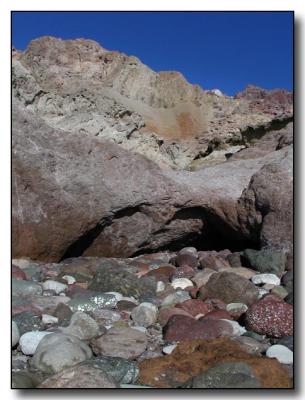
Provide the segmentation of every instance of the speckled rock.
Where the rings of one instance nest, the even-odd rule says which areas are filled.
[[[41,331],[30,331],[32,332],[27,332],[23,334],[20,338],[19,343],[22,353],[26,355],[33,355],[35,352],[39,344],[44,337],[51,334],[51,332]]]
[[[71,366],[72,366],[92,357],[92,351],[86,344],[74,336],[71,336],[60,333],[54,333],[44,337],[39,344],[35,352],[32,362],[34,367],[43,372],[53,374]]]
[[[222,336],[229,336],[233,334],[233,328],[227,321],[210,319],[195,320],[195,319],[186,316],[178,315],[174,315],[169,319],[167,324],[164,328],[164,340],[171,342],[172,341],[192,340],[197,339],[213,339]]]
[[[226,303],[230,303],[239,302],[249,305],[253,304],[254,302],[258,300],[259,292],[257,287],[246,279],[233,273],[229,272],[220,272],[212,275],[207,283],[204,287],[200,289],[200,294],[203,298],[212,297],[218,298]]]
[[[96,339],[91,342],[93,350],[96,355],[102,355],[106,356],[119,357],[127,359],[132,360],[136,358],[144,352],[147,346],[147,339],[145,334],[134,329],[128,328],[112,328],[107,331],[107,333],[101,337]]]
[[[15,321],[12,321],[11,328],[12,331],[11,346],[14,347],[18,344],[20,337],[20,333],[17,325]]]
[[[45,326],[40,316],[36,315],[31,311],[25,311],[15,315],[14,314],[13,321],[15,321],[18,326],[19,331],[21,335],[27,332],[32,331],[41,330],[45,329]]]
[[[157,318],[158,309],[157,308],[154,304],[146,302],[143,302],[132,310],[131,315],[131,317],[135,324],[145,327],[151,326],[152,325],[156,322]]]
[[[79,364],[75,366],[68,368],[54,375],[42,382],[39,386],[39,388],[66,389],[85,389],[94,388],[98,389],[105,388],[117,388],[118,384],[113,380],[111,376],[104,372],[100,369],[90,365]]]
[[[42,289],[40,285],[32,281],[20,280],[12,278],[11,280],[12,290],[12,295],[19,296],[25,296],[38,295],[42,294]]]
[[[111,267],[106,265],[95,274],[88,288],[92,290],[96,290],[102,292],[115,291],[127,296],[132,296],[136,298],[140,298],[142,296],[150,294],[150,295],[154,296],[156,292],[156,282],[155,278],[151,277],[145,277],[138,278],[133,274],[127,271],[116,268]]]
[[[181,309],[187,312],[194,317],[201,314],[201,316],[203,316],[213,310],[213,306],[209,304],[205,304],[202,300],[198,299],[190,299],[176,305],[176,309],[177,308]]]
[[[114,357],[100,356],[86,361],[81,364],[86,365],[92,366],[106,373],[113,378],[114,381],[120,383],[133,383],[137,378],[139,373],[139,369],[136,363],[125,359],[124,358]]]
[[[266,296],[256,303],[252,305],[246,313],[246,325],[247,329],[252,330],[260,334],[265,334],[272,337],[276,337],[289,336],[293,334],[293,307],[272,295]]]
[[[267,249],[259,250],[247,249],[243,251],[242,256],[246,263],[253,269],[262,273],[270,273],[278,275],[276,276],[281,276],[284,272],[285,268],[285,264],[286,258],[284,253],[282,252]]]
[[[197,376],[190,382],[185,386],[192,388],[221,389],[230,389],[234,388],[238,389],[261,388],[261,385],[251,368],[245,363],[239,362],[223,363],[219,365],[209,369],[205,372]]]
[[[290,349],[285,346],[278,344],[269,347],[266,352],[266,356],[270,358],[276,358],[280,363],[285,364],[292,364],[293,362],[293,353]]]
[[[87,314],[81,311],[73,313],[69,326],[61,329],[62,332],[66,334],[75,336],[81,340],[89,340],[99,335],[99,327],[95,320]]]

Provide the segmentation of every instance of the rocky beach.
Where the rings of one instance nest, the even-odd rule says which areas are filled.
[[[250,85],[234,96],[228,96],[219,89],[208,90],[189,83],[180,72],[154,72],[136,57],[103,48],[97,42],[87,39],[63,40],[47,36],[32,41],[24,51],[12,50],[12,364],[12,388],[254,388],[293,388],[293,94],[283,89],[268,90]]]

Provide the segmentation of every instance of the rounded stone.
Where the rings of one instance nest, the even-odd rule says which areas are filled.
[[[169,307],[174,306],[177,304],[182,303],[182,302],[191,298],[188,292],[186,291],[179,290],[173,293],[172,293],[165,297],[161,304],[162,307]]]
[[[161,326],[165,326],[170,318],[171,317],[174,315],[183,315],[188,317],[192,317],[191,316],[189,313],[182,309],[175,307],[163,307],[159,312],[158,317],[158,321]]]
[[[64,328],[60,328],[62,332],[68,335],[72,335],[76,337],[81,340],[89,340],[99,335],[99,327],[96,321],[91,317],[87,314],[81,311],[78,311],[72,315],[69,326]]]
[[[253,269],[262,273],[270,273],[278,275],[276,276],[281,276],[285,269],[285,265],[286,257],[284,253],[282,252],[266,249],[261,250],[245,249],[242,254],[243,260]]]
[[[243,335],[246,331],[247,330],[238,323],[238,322],[230,320],[224,319],[221,320],[224,321],[225,321],[232,326],[233,330],[232,336],[239,336]]]
[[[63,280],[67,281],[67,284],[70,285],[76,282],[76,281],[75,277],[74,277],[70,275],[65,275],[61,277],[63,278],[61,279],[65,279]]]
[[[251,279],[252,282],[256,285],[265,284],[276,285],[280,285],[281,282],[279,278],[274,274],[269,274],[265,273],[267,274],[262,274],[254,275]]]
[[[68,285],[62,283],[57,281],[52,280],[48,280],[44,282],[43,281],[42,288],[43,286],[43,290],[52,290],[57,294],[58,294],[65,291],[68,287]]]
[[[195,270],[192,268],[188,266],[185,266],[181,267],[177,267],[172,277],[172,280],[180,278],[186,278],[188,279],[193,277],[195,273]]]
[[[188,287],[192,287],[194,286],[192,281],[186,278],[177,278],[172,281],[171,286],[175,289],[179,289],[177,288],[184,289]]]
[[[194,255],[192,256],[196,257],[198,256],[197,251],[198,250],[194,247],[185,247],[181,249],[178,253],[178,255],[189,254]]]
[[[92,341],[92,349],[96,355],[102,355],[116,357],[120,357],[126,359],[132,360],[136,358],[140,355],[146,350],[147,346],[147,339],[145,334],[135,329],[127,328],[110,328],[105,335]]]
[[[57,324],[58,322],[58,318],[51,315],[45,314],[43,314],[42,317],[42,322],[47,325],[50,324]]]
[[[53,374],[63,370],[64,369],[86,360],[92,357],[92,352],[88,345],[81,341],[77,337],[58,333],[54,333],[44,337],[39,344],[32,360],[33,366],[39,370],[46,373]]]
[[[42,382],[39,386],[39,388],[70,389],[86,389],[93,388],[97,389],[106,388],[117,388],[118,385],[108,374],[93,366],[80,364],[66,369],[54,375]]]
[[[156,291],[157,293],[161,292],[165,290],[165,283],[162,281],[158,281],[157,283],[157,287]]]
[[[293,362],[293,353],[290,349],[285,346],[278,344],[269,347],[266,352],[266,356],[270,358],[276,358],[280,363],[285,364],[292,364]]]
[[[246,304],[242,303],[228,303],[226,307],[226,311],[228,311],[232,317],[237,319],[248,310],[248,306]]]
[[[14,265],[12,265],[12,278],[19,280],[26,280],[27,278],[27,277],[24,271],[20,268]]]
[[[202,300],[196,299],[190,299],[176,305],[176,307],[183,310],[187,312],[194,317],[199,316],[197,315],[203,316],[213,310],[213,306],[209,304],[204,303]]]
[[[20,338],[19,342],[22,353],[26,355],[33,355],[42,339],[47,335],[49,335],[53,332],[39,331],[33,331],[31,332],[27,332],[23,334]]]
[[[156,322],[157,318],[158,309],[157,308],[154,304],[146,302],[143,302],[132,310],[131,314],[131,318],[132,318],[135,324],[145,327],[151,326],[152,325]]]
[[[198,262],[197,256],[192,255],[194,254],[189,253],[185,253],[181,254],[180,252],[175,259],[175,264],[177,267],[181,267],[188,266],[192,268],[194,268],[197,266]]]
[[[173,345],[168,345],[164,347],[163,346],[162,352],[165,354],[171,354],[173,351],[177,346],[177,344],[171,344]]]
[[[293,333],[293,307],[272,295],[267,295],[256,303],[252,305],[246,313],[246,325],[247,329],[254,331],[260,334],[265,334],[271,337],[279,338],[283,336],[291,336]]]
[[[12,336],[11,343],[12,347],[14,347],[18,344],[20,337],[20,335],[18,327],[15,321],[12,321],[11,327],[12,331]]]
[[[20,280],[12,278],[11,281],[12,291],[12,295],[15,296],[24,296],[41,295],[42,293],[42,287],[38,284],[32,281]]]

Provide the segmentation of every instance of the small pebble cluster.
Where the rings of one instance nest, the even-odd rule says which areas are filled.
[[[51,264],[28,260],[12,260],[12,384],[14,388],[272,388],[293,387],[293,272],[285,270],[285,256],[274,250],[247,250],[234,253],[228,250],[217,251],[198,251],[191,246],[176,252],[162,252],[125,259],[78,257]]]

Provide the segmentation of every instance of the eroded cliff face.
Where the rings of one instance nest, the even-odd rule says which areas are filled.
[[[13,89],[13,256],[52,261],[83,255],[88,256],[128,257],[144,253],[195,245],[199,249],[233,249],[270,247],[280,249],[290,255],[292,251],[292,145],[293,139],[292,116],[292,94],[282,90],[268,91],[251,86],[233,98],[188,84],[181,74],[174,72],[153,72],[136,58],[103,49],[98,43],[88,40],[62,40],[46,37],[32,41],[25,52],[13,51],[12,85]]]
[[[135,57],[130,57],[115,51],[108,51],[92,40],[62,40],[50,37],[44,37],[31,42],[27,49],[21,53],[15,51],[13,55],[13,88],[14,94],[23,106],[39,115],[49,126],[69,132],[101,137],[118,144],[126,149],[140,153],[157,163],[161,168],[188,169],[197,169],[206,164],[217,163],[225,159],[224,155],[236,152],[247,146],[244,133],[251,129],[259,128],[263,129],[279,119],[285,123],[292,118],[292,94],[282,90],[268,91],[250,86],[243,92],[232,98],[213,91],[205,91],[198,86],[189,84],[179,72],[154,72]],[[215,150],[221,150],[221,154],[216,153],[212,163],[210,153]]]

